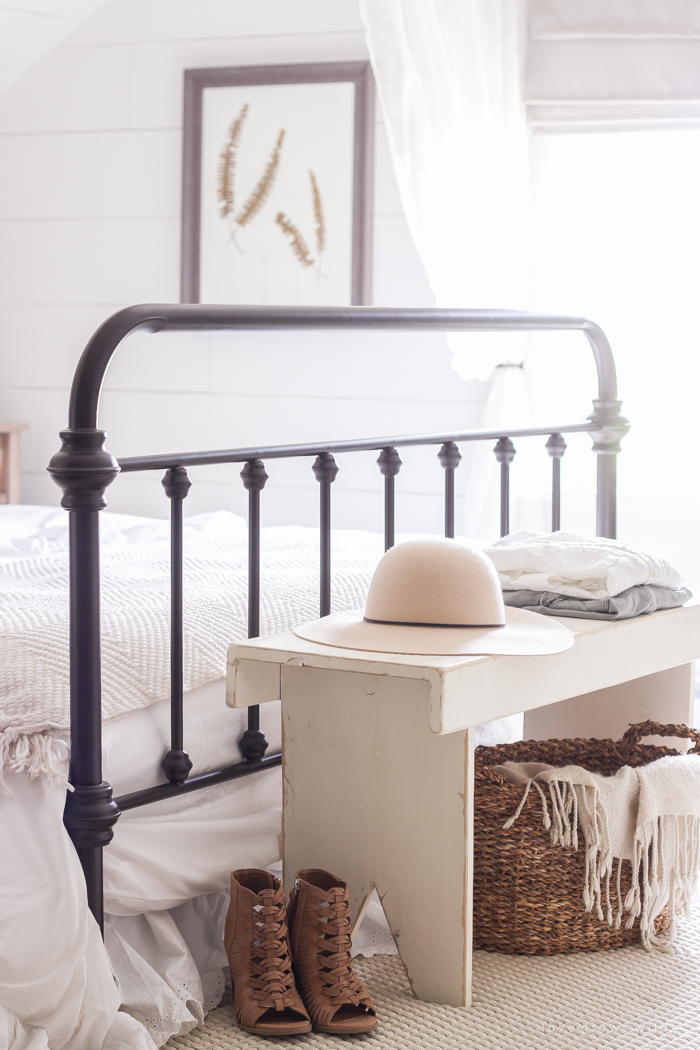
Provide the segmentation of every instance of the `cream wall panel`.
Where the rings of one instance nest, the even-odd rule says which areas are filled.
[[[0,96],[0,132],[43,132],[91,129],[121,128],[130,126],[130,90],[131,58],[130,49],[124,45],[91,49],[60,48],[52,52],[35,67],[28,71]],[[35,174],[37,180],[47,177],[45,170]]]
[[[374,216],[396,216],[403,217],[404,214],[392,165],[386,129],[384,121],[376,120],[375,125],[374,160],[375,164],[374,189]]]
[[[374,223],[374,244],[375,260],[372,295],[374,303],[389,306],[412,305],[418,307],[435,306],[435,300],[422,264],[418,256],[404,216],[376,215]],[[380,265],[383,260],[396,261],[394,265]]]
[[[167,333],[160,336],[141,332],[134,332],[123,341],[114,355],[108,369],[104,387],[104,391],[135,392],[157,392],[161,395],[167,395],[172,392],[207,393],[212,389],[210,336],[206,333],[189,332]]]
[[[172,217],[180,219],[180,196],[181,134],[178,128],[146,131],[108,131],[59,134],[8,135],[0,137],[0,218],[30,218],[141,217]],[[33,172],[44,172],[41,193],[37,192],[36,180],[26,175]]]
[[[37,13],[62,18],[66,20],[77,20],[87,18],[99,5],[104,0],[10,0],[9,6],[16,11]]]
[[[66,25],[66,20],[60,17],[53,18],[29,9],[18,10],[13,3],[12,7],[0,6],[0,66],[22,68],[34,61],[36,57],[54,45],[71,27]]]
[[[67,390],[79,353],[98,324],[118,307],[134,302],[179,300],[182,71],[200,66],[318,62],[367,59],[357,0],[265,0],[253,6],[238,0],[111,0],[0,98],[0,408],[31,423],[25,439],[25,496],[55,503],[58,493],[43,474],[67,415]],[[101,422],[108,429],[110,450],[121,455],[186,448],[204,448],[478,426],[482,385],[463,383],[452,370],[444,336],[310,337],[292,338],[284,351],[275,337],[188,334],[134,335],[120,349],[107,375]],[[434,301],[403,216],[381,117],[378,113],[375,168],[374,303],[382,305],[432,305]],[[333,501],[336,526],[381,527],[381,480],[373,457],[344,457]],[[318,491],[306,463],[274,465],[262,512],[267,523],[316,522]],[[396,491],[403,494],[398,513],[410,528],[409,499],[414,502],[420,522],[435,517],[439,530],[442,475],[432,451],[401,474]],[[193,471],[197,483],[187,502],[188,512],[222,507],[244,512],[247,500],[235,469]],[[109,497],[112,508],[167,515],[158,479],[124,476]]]
[[[212,340],[213,389],[223,392],[292,396],[298,391],[339,400],[356,397],[398,400],[455,402],[480,401],[478,386],[457,380],[450,366],[450,355],[445,337],[439,333],[407,334],[403,333],[299,332],[278,333],[214,333]]]
[[[22,470],[43,474],[51,454],[59,449],[60,443],[58,436],[59,431],[65,427],[67,418],[68,389],[15,388],[0,388],[0,419],[25,421],[31,419],[31,427],[22,433],[21,460]]]
[[[14,3],[0,5],[0,90],[4,89],[73,32],[80,19],[84,19],[106,0],[80,0],[76,3],[71,0],[18,0]]]
[[[0,303],[0,390],[13,386],[69,388],[77,362],[86,343],[99,324],[121,305],[33,304],[29,307],[25,304]]]
[[[22,471],[21,492],[22,502],[26,504],[52,506],[58,507],[61,496],[61,492],[53,482],[45,471],[37,472]]]
[[[200,67],[350,61],[367,59],[367,53],[363,33],[320,33],[307,36],[300,35],[282,36],[262,33],[250,38],[218,38],[214,40],[137,44],[132,48],[133,74],[133,122],[135,126],[180,127],[182,116],[183,69]]]
[[[467,416],[458,405],[451,405],[452,417],[447,416],[444,405],[433,403],[352,400],[341,404],[329,398],[307,398],[300,394],[292,401],[271,397],[265,400],[234,395],[187,393],[175,391],[120,391],[107,389],[103,392],[100,422],[110,433],[110,448],[115,455],[126,456],[188,448],[218,448],[358,437],[410,432],[412,421],[414,431],[434,432],[438,423],[454,423],[457,417]],[[467,417],[467,425],[475,423],[473,410]]]
[[[2,250],[0,254],[0,302],[19,303],[99,303],[153,301],[176,301],[179,282],[179,222],[176,218],[166,219],[131,220],[106,218],[85,220],[7,220],[1,224]]]
[[[17,78],[19,74],[18,70],[12,67],[0,67],[0,92],[5,91]]]
[[[363,31],[358,6],[343,0],[259,0],[254,3],[241,3],[234,0],[144,0],[119,0],[111,3],[76,31],[70,41],[84,46],[124,41],[161,41],[196,40],[209,37],[219,37],[224,34],[241,37],[266,35],[266,31],[273,25],[276,32],[297,36],[332,31]]]

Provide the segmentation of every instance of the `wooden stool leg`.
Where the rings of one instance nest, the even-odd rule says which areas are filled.
[[[288,665],[281,676],[284,758],[284,873],[288,888],[300,867],[321,867],[348,881],[354,917],[375,885],[381,899],[414,993],[421,1000],[457,1006],[470,1004],[471,960],[473,781],[473,735],[469,730],[438,737],[429,730],[429,682]]]
[[[631,724],[648,720],[671,724],[684,723],[692,726],[694,690],[694,663],[688,663],[537,709],[525,713],[524,728],[525,739],[539,739],[575,737],[620,738]],[[668,744],[667,740],[658,738],[658,742]]]

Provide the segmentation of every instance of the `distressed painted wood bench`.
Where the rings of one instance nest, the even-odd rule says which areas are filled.
[[[620,622],[560,619],[577,637],[571,650],[552,656],[520,657],[492,656],[434,657],[365,653],[307,642],[290,633],[233,644],[228,653],[227,703],[238,708],[281,699],[283,724],[283,862],[287,888],[299,867],[322,867],[348,881],[354,918],[358,923],[374,887],[378,891],[415,995],[422,1000],[456,1006],[470,1005],[472,891],[474,726],[525,710],[525,737],[621,736],[629,723],[650,719],[672,723],[692,721],[693,660],[700,655],[700,601],[682,607]]]

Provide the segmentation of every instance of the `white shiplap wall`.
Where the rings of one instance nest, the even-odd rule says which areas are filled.
[[[0,91],[19,78],[22,74],[73,32],[75,28],[105,2],[105,0],[11,0],[10,4],[0,2]]]
[[[23,495],[26,502],[56,503],[59,494],[44,472],[57,443],[57,432],[65,423],[69,382],[81,349],[94,328],[111,312],[132,302],[179,300],[179,267],[182,81],[184,68],[209,66],[366,59],[366,48],[356,0],[110,0],[59,46],[0,96],[0,417],[29,421],[23,452]],[[222,335],[133,336],[110,368],[100,422],[109,432],[109,448],[116,454],[477,426],[482,384],[465,384],[451,369],[443,338],[380,338],[250,336],[245,342]],[[432,295],[410,237],[392,175],[381,114],[377,114],[373,302],[378,305],[432,305]],[[399,481],[399,528],[440,530],[442,472],[434,463],[434,451],[409,453]],[[380,479],[370,457],[343,458],[335,492],[335,524],[379,528],[381,520]],[[265,495],[265,521],[312,523],[316,513],[315,485],[307,463],[276,465]],[[221,507],[242,511],[245,493],[229,468],[197,471],[188,512]],[[132,476],[120,478],[109,492],[111,509],[166,515],[167,505],[156,479]]]

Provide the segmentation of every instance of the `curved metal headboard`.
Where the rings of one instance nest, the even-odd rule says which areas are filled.
[[[111,357],[123,339],[137,329],[153,332],[195,330],[252,330],[341,329],[399,331],[482,331],[580,330],[585,334],[593,351],[598,377],[598,399],[612,402],[618,397],[614,359],[607,338],[598,325],[584,318],[557,316],[500,310],[378,308],[373,307],[321,308],[281,308],[164,304],[146,304],[126,308],[114,314],[100,326],[87,344],[77,367],[72,385],[69,413],[69,428],[96,428],[98,403],[102,384]]]
[[[62,506],[69,511],[70,609],[71,784],[64,817],[86,875],[89,905],[99,922],[102,917],[102,847],[112,839],[112,826],[120,814],[109,785],[102,781],[99,526],[99,511],[106,507],[105,490],[119,472],[119,464],[104,447],[105,433],[98,429],[99,396],[110,359],[122,340],[132,331],[334,329],[401,331],[494,331],[579,330],[586,335],[594,355],[598,376],[598,394],[587,424],[567,428],[590,432],[597,457],[597,534],[614,538],[616,527],[616,457],[629,425],[620,412],[613,355],[602,329],[587,319],[505,311],[473,310],[352,308],[298,309],[165,304],[131,306],[107,319],[88,342],[76,370],[71,391],[68,429],[61,432],[62,448],[50,461],[48,472],[63,491]],[[475,432],[466,437],[484,439],[488,434]],[[262,762],[250,764],[248,772],[262,767]],[[212,463],[218,454],[209,453],[204,458]],[[453,471],[447,458],[441,465]],[[508,454],[500,462],[508,467]],[[320,445],[321,458],[328,455]],[[407,444],[421,443],[412,437]]]

